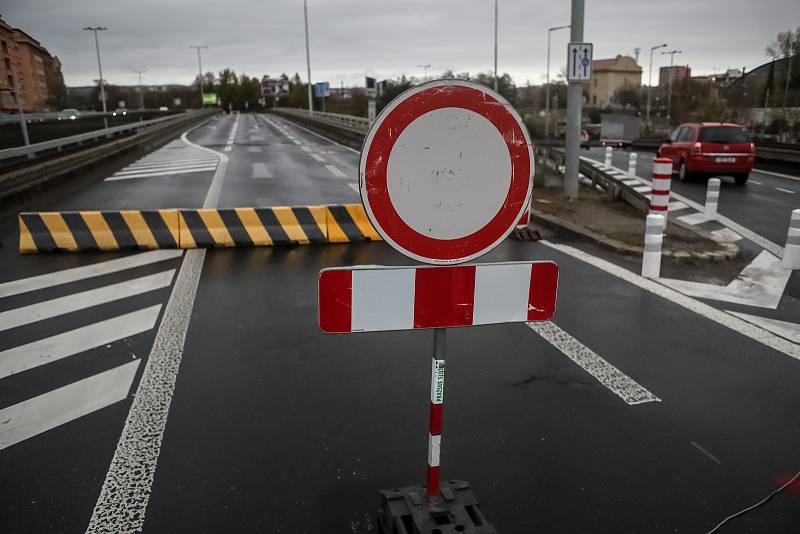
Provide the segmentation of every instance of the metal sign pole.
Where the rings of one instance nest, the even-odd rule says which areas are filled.
[[[427,475],[427,495],[430,500],[437,497],[440,491],[440,458],[443,400],[445,371],[446,339],[447,329],[438,327],[434,332],[432,362],[429,431],[428,466]]]

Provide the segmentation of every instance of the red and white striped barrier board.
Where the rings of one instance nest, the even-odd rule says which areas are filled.
[[[458,327],[490,324],[550,320],[555,312],[558,277],[558,266],[553,261],[536,262],[509,262],[447,267],[399,267],[361,266],[323,269],[319,277],[319,322],[321,330],[327,333],[340,333]]]
[[[650,208],[650,212],[659,213],[663,212],[665,216],[668,209],[672,174],[672,160],[665,158],[656,158],[654,162]]]

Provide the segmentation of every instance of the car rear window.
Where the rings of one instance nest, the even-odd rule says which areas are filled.
[[[744,128],[719,126],[720,127],[705,127],[701,129],[699,136],[699,141],[728,144],[745,143],[750,143],[750,136]]]

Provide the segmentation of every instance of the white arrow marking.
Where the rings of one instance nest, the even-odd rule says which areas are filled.
[[[777,308],[792,271],[782,267],[780,259],[766,251],[762,251],[748,266],[744,268],[737,278],[725,286],[671,279],[661,279],[660,283],[693,297],[773,309]]]

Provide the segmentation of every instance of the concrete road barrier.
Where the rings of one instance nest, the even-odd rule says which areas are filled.
[[[115,211],[35,212],[19,214],[20,241],[19,253],[96,251],[171,248],[246,247],[259,246],[288,246],[382,240],[369,221],[361,204],[348,205],[254,208],[137,210]]]

